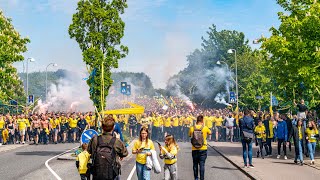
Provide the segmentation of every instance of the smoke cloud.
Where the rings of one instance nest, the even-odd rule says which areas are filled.
[[[43,113],[47,111],[52,112],[62,111],[65,112],[71,112],[78,111],[82,112],[93,111],[94,109],[92,101],[90,99],[89,92],[89,88],[86,81],[82,79],[89,75],[83,73],[67,71],[64,79],[60,79],[57,85],[54,84],[48,85],[48,98],[46,102],[39,101],[37,106],[35,108],[35,112]]]

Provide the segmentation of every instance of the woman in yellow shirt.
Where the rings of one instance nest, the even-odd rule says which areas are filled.
[[[146,127],[142,127],[140,131],[140,135],[138,140],[135,141],[132,151],[132,154],[136,154],[136,168],[138,180],[150,180],[150,171],[152,170],[148,170],[146,166],[146,162],[147,156],[151,156],[151,154],[150,150],[155,150],[154,145],[151,139],[149,139],[149,132],[147,128]]]
[[[316,142],[317,138],[319,138],[319,134],[316,126],[314,122],[315,121],[309,121],[308,126],[308,128],[306,128],[306,132],[307,145],[309,153],[310,161],[311,159],[311,164],[314,165],[315,163],[314,156],[315,152]]]
[[[164,164],[165,162],[164,169],[164,180],[176,180],[178,179],[177,168],[177,155],[179,148],[173,136],[174,135],[167,135],[165,138],[165,147],[159,146],[160,151],[160,155],[159,155],[161,159],[164,159]]]

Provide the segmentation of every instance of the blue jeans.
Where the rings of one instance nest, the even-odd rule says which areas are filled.
[[[137,162],[136,163],[136,169],[138,180],[150,180],[150,170],[147,170],[147,168],[145,164],[141,164]]]
[[[315,152],[316,142],[311,142],[313,143],[308,142],[307,144],[310,158],[312,160],[314,160],[314,156]]]
[[[303,144],[303,140],[299,140],[299,157],[296,157],[295,160],[297,160],[299,158],[300,161],[303,162],[303,148],[302,150]]]
[[[247,141],[243,139],[242,139],[243,155],[244,165],[248,165],[247,162],[247,156],[249,159],[249,165],[252,165],[252,141]]]
[[[200,165],[200,180],[204,180],[205,170],[205,163],[207,156],[207,150],[192,150],[193,165],[194,179],[197,180],[199,179],[198,176],[199,171],[199,167]]]

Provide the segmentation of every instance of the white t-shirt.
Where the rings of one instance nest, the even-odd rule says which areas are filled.
[[[232,116],[231,118],[227,117],[226,120],[226,126],[229,127],[233,127],[234,125],[234,119]]]

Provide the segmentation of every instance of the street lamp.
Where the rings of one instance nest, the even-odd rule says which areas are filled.
[[[234,49],[229,49],[227,52],[227,53],[232,54],[234,53],[235,55],[235,69],[236,73],[235,71],[236,75],[236,106],[237,120],[239,117],[239,99],[238,94],[239,96],[238,91],[238,78],[237,65],[237,61],[236,50]]]
[[[28,107],[28,95],[29,97],[28,90],[28,63],[31,62],[35,62],[35,59],[30,57],[27,59],[26,66],[26,97],[27,95],[26,103],[26,107]]]
[[[45,99],[47,103],[47,92],[48,94],[47,89],[47,70],[50,65],[52,65],[54,67],[59,66],[55,63],[51,63],[47,65],[46,70],[46,98]]]

